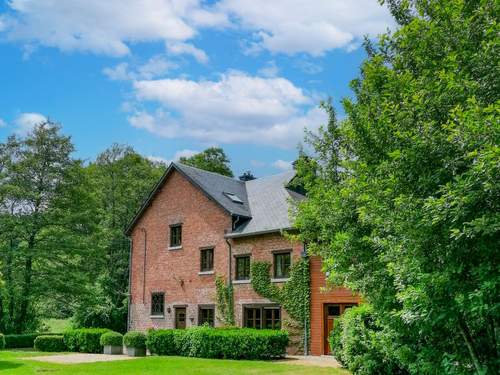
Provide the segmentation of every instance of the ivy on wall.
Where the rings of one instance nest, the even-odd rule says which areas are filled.
[[[234,297],[233,288],[232,284],[226,284],[224,277],[218,275],[215,282],[216,286],[216,300],[217,306],[216,310],[217,314],[217,318],[226,326],[234,326],[235,322],[234,317]]]
[[[260,295],[272,301],[280,304],[287,312],[290,317],[299,325],[304,328],[304,324],[309,328],[310,314],[310,283],[309,258],[301,258],[298,262],[294,263],[291,268],[289,279],[281,288],[271,282],[270,272],[271,264],[268,262],[253,262],[251,265],[251,281],[253,289]]]

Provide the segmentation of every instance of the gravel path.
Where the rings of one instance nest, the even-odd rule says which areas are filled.
[[[341,368],[341,365],[331,356],[293,356],[287,355],[285,359],[278,360],[274,362],[283,364],[292,365],[298,365],[311,366],[324,367]]]
[[[63,364],[75,364],[97,362],[110,361],[131,360],[139,357],[131,357],[124,355],[109,355],[101,354],[79,353],[73,353],[71,354],[41,356],[22,358],[26,360],[31,360],[45,362]]]

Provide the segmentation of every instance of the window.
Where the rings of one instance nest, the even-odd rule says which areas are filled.
[[[340,305],[329,305],[328,308],[328,316],[339,316],[341,315],[340,310]]]
[[[199,309],[198,325],[202,325],[208,323],[209,326],[214,327],[214,322],[215,310],[213,306],[201,306]]]
[[[274,278],[280,279],[281,278],[288,278],[290,274],[291,258],[291,252],[282,252],[274,254]]]
[[[249,280],[250,278],[250,255],[246,255],[244,256],[240,256],[236,257],[236,266],[235,279],[238,280]]]
[[[178,224],[170,226],[170,247],[180,247],[182,243],[182,226],[181,224]]]
[[[208,249],[202,249],[200,255],[201,262],[200,271],[204,272],[213,270],[213,265],[214,251],[213,247]]]
[[[235,194],[234,193],[224,192],[224,195],[229,198],[232,202],[240,204],[242,204],[244,203],[242,199]]]
[[[151,315],[154,316],[163,316],[164,314],[164,293],[152,293],[151,296]]]
[[[265,329],[281,329],[281,314],[280,307],[274,306],[261,306],[259,307],[244,307],[244,326],[248,328]]]

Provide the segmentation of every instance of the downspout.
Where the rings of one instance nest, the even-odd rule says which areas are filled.
[[[146,263],[147,251],[146,253],[147,246],[146,248],[147,242],[147,232],[145,228],[144,227],[140,228],[144,235],[144,251],[143,260],[144,258],[143,267],[143,304],[145,304],[145,295],[146,283],[145,285],[146,279]]]
[[[229,254],[229,269],[228,276],[229,274],[228,281],[228,285],[232,285],[232,246],[228,238],[225,238],[225,240],[228,246]],[[235,229],[237,224],[241,217],[237,216],[234,222],[232,224],[232,228],[230,229],[234,230]]]
[[[308,324],[307,315],[308,317],[307,311],[305,311],[304,326],[304,355],[307,356],[308,354]],[[307,252],[306,245],[304,242],[303,246],[303,250],[300,256],[304,259],[308,258],[307,257]],[[310,308],[308,301],[304,301],[304,308],[305,310],[308,306]],[[306,293],[305,298],[307,298],[307,294]],[[304,272],[306,272],[305,270],[304,268]]]
[[[132,269],[132,256],[133,240],[129,237],[127,237],[127,238],[129,242],[129,265],[128,286],[128,303],[127,324],[127,332],[130,330],[131,326],[131,289]]]

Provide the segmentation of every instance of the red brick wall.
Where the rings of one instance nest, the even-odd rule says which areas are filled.
[[[134,228],[131,236],[132,242],[131,304],[130,309],[131,329],[142,330],[153,327],[171,328],[174,324],[174,305],[187,305],[186,326],[197,325],[198,317],[198,304],[215,304],[215,275],[198,275],[200,268],[200,247],[214,246],[214,271],[218,274],[227,274],[228,266],[228,248],[224,238],[224,231],[231,229],[231,220],[230,216],[179,173],[174,170],[164,185]],[[151,292],[165,292],[165,315],[164,319],[150,318]],[[168,250],[170,230],[169,225],[182,222],[182,250]],[[146,254],[145,291],[143,299],[144,234],[140,228],[146,228]],[[171,312],[167,313],[167,307],[171,307]]]
[[[360,298],[352,293],[348,288],[326,288],[326,281],[324,273],[321,270],[321,258],[315,256],[310,258],[311,284],[311,333],[310,354],[315,355],[320,355],[324,354],[324,318],[323,305],[329,303],[359,303]]]

